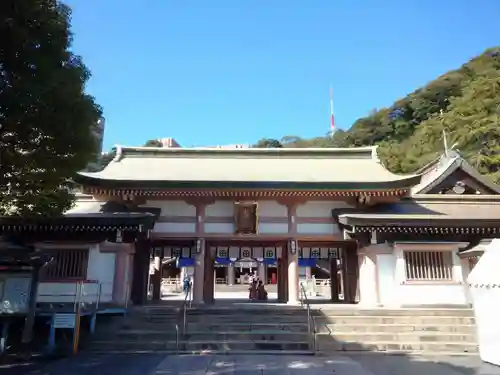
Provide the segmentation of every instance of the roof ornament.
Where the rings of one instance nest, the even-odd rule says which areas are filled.
[[[448,143],[446,131],[444,127],[444,122],[443,111],[441,108],[440,113],[440,114],[442,129],[443,138],[444,156],[446,160],[449,156],[449,152],[454,150],[454,149],[458,144],[459,143],[455,143],[450,147],[448,147]]]
[[[116,162],[120,161],[123,155],[123,150],[121,145],[116,144],[114,147],[114,148],[116,151],[115,157],[112,160],[112,162]]]

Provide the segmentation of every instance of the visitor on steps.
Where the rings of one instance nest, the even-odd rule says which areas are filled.
[[[266,291],[262,281],[259,281],[257,289],[257,299],[260,300],[266,300],[268,299],[268,295],[267,291]]]
[[[183,288],[185,295],[189,295],[188,294],[190,290],[191,285],[190,278],[187,274],[184,278],[183,283]]]
[[[252,301],[257,299],[257,284],[256,280],[253,280],[249,288],[249,299]]]

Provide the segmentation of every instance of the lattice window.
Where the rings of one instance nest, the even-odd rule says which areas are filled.
[[[453,280],[453,265],[452,252],[448,251],[404,251],[405,267],[406,279],[410,281],[449,281]]]
[[[86,247],[81,249],[62,249],[54,250],[51,254],[54,258],[53,262],[44,268],[43,268],[41,277],[45,280],[56,280],[69,279],[82,280],[86,279],[87,273],[89,251]]]

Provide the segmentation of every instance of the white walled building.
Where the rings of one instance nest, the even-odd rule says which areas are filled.
[[[38,291],[38,302],[43,303],[71,303],[78,292],[78,285],[84,284],[84,299],[94,300],[98,298],[104,303],[123,305],[130,299],[136,304],[145,303],[151,255],[161,264],[161,258],[175,258],[177,265],[194,276],[194,303],[211,303],[213,299],[214,269],[218,263],[230,267],[246,262],[255,263],[260,274],[276,272],[279,301],[297,303],[299,278],[320,262],[330,268],[332,303],[339,303],[341,290],[346,302],[362,304],[366,307],[424,305],[436,306],[470,304],[471,300],[465,281],[479,254],[481,241],[498,236],[500,228],[500,188],[481,176],[456,153],[451,153],[415,176],[398,176],[386,171],[377,158],[375,148],[347,149],[229,149],[119,148],[115,159],[102,172],[81,174],[79,181],[88,195],[81,195],[73,209],[41,237],[33,236],[36,248],[53,251],[58,261],[43,275]],[[159,298],[161,276],[157,266],[152,279],[154,298]],[[10,231],[13,224],[3,224],[3,233]]]

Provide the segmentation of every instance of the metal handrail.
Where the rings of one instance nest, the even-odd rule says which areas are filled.
[[[175,324],[176,334],[176,351],[179,352],[180,346],[180,338],[179,325],[177,324]]]
[[[307,305],[306,306],[307,315],[308,323],[308,333],[310,337],[311,341],[311,345],[314,353],[316,352],[316,331],[313,318],[312,318],[309,300],[308,300],[306,291],[302,283],[299,283],[302,296],[301,301],[301,306]]]
[[[183,333],[184,335],[187,331],[187,311],[192,305],[192,300],[191,296],[192,292],[192,283],[190,283],[190,286],[186,295],[184,299],[183,306]]]
[[[86,303],[84,299],[88,295],[85,290],[85,286],[89,281],[79,281],[75,283],[75,292],[73,304],[73,311],[76,312],[79,306]],[[101,301],[102,295],[103,283],[97,281],[91,282],[97,286],[95,300],[88,303],[93,305],[95,311],[98,311]],[[58,295],[57,293],[53,295]]]
[[[192,283],[190,283],[190,286],[188,292],[185,297],[183,302],[182,311],[182,336],[186,335],[187,331],[187,310],[191,307],[192,301],[191,294],[192,296]],[[178,323],[175,324],[176,334],[176,351],[179,352],[180,350],[180,345],[181,331]]]

